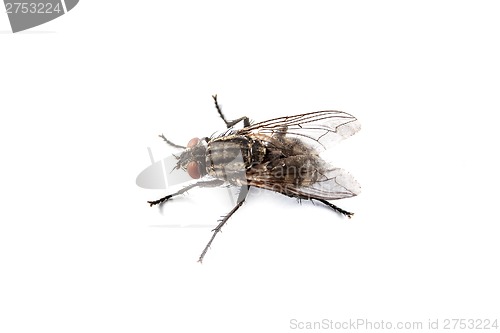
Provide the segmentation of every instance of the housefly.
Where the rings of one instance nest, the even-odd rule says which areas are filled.
[[[333,144],[360,131],[360,124],[354,116],[341,111],[320,111],[276,118],[253,124],[246,116],[230,121],[226,120],[217,101],[217,94],[213,96],[217,112],[228,128],[222,135],[191,139],[186,147],[174,144],[163,135],[159,135],[168,145],[183,149],[174,168],[186,171],[190,177],[198,181],[160,199],[148,202],[151,206],[161,204],[176,196],[196,187],[238,186],[240,190],[236,204],[230,212],[219,220],[219,224],[212,230],[213,234],[199,257],[199,263],[202,261],[217,234],[228,220],[242,205],[251,186],[277,192],[300,200],[305,199],[320,202],[335,211],[350,218],[353,214],[328,201],[356,196],[360,191],[360,186],[352,176],[345,171],[330,164],[320,155]],[[244,128],[238,130],[233,126],[243,121]]]

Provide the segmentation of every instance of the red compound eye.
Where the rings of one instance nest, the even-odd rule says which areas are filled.
[[[200,139],[198,138],[193,138],[188,142],[187,147],[187,148],[191,148],[195,146],[199,143]]]
[[[198,165],[196,162],[192,161],[187,164],[187,172],[191,178],[196,179],[200,178],[201,175],[200,172]]]

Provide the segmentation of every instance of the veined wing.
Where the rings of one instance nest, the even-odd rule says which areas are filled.
[[[326,110],[328,111],[319,111],[292,116],[281,117],[254,124],[237,131],[240,134],[245,135],[251,133],[260,133],[272,136],[278,136],[295,137],[307,142],[315,148],[324,149],[328,149],[331,145],[349,137],[359,131],[361,127],[359,121],[353,116],[343,111]]]
[[[320,198],[328,200],[333,200],[351,197],[358,195],[361,191],[361,188],[358,182],[346,171],[340,168],[333,168],[323,173],[315,182],[305,185],[303,184],[291,189],[301,196],[315,198]]]
[[[358,182],[347,172],[340,168],[332,168],[327,170],[314,169],[309,171],[307,175],[303,175],[306,180],[297,182],[289,181],[284,177],[277,177],[271,172],[260,172],[256,170],[247,173],[248,184],[254,186],[278,192],[292,197],[305,198],[303,199],[318,198],[328,200],[334,200],[356,196],[361,192],[361,188]]]

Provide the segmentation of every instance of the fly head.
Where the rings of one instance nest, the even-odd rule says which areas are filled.
[[[207,150],[207,146],[208,138],[194,138],[189,141],[185,150],[177,157],[178,161],[175,169],[181,168],[187,172],[192,179],[197,179],[206,175],[206,169],[205,162]]]

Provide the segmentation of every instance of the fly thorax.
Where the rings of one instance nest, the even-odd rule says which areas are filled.
[[[208,143],[206,158],[206,170],[209,175],[218,179],[227,181],[231,184],[240,185],[246,184],[246,170],[249,166],[251,152],[249,140],[245,137],[239,136],[224,136],[213,140]]]

